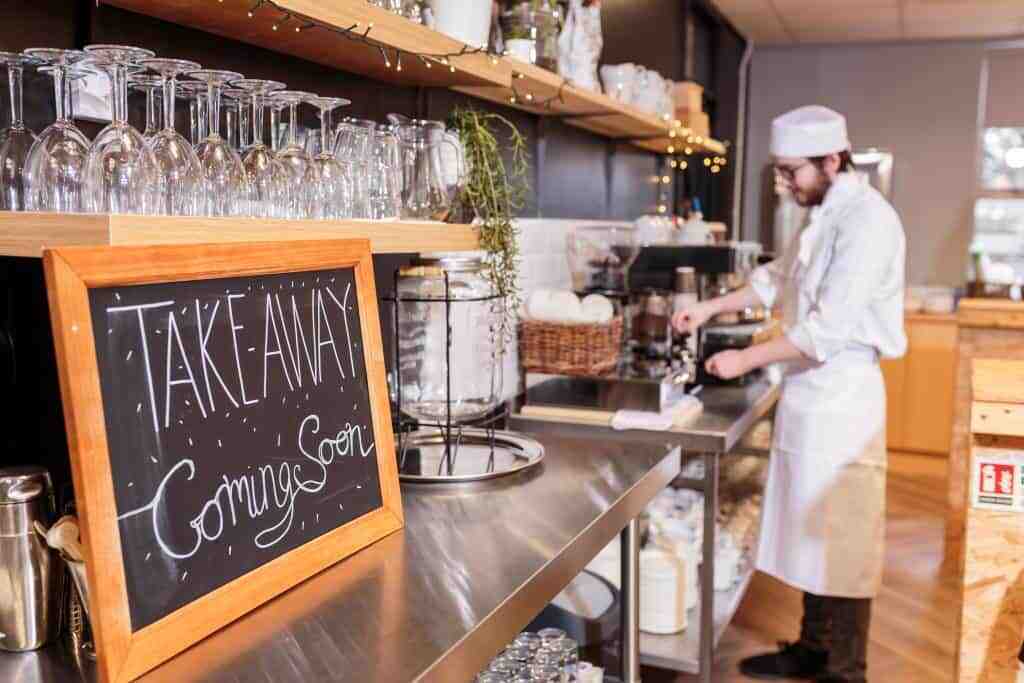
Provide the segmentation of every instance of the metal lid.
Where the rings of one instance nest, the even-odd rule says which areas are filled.
[[[482,267],[482,257],[472,252],[430,255],[426,254],[413,261],[413,265],[420,266],[434,266],[449,272],[470,272],[479,271]]]
[[[46,469],[38,466],[18,466],[0,469],[0,505],[25,503],[47,493],[50,488],[50,475]]]

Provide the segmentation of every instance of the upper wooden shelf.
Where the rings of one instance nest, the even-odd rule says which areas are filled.
[[[124,215],[0,212],[0,256],[40,257],[44,248],[69,245],[94,246],[237,242],[361,238],[369,238],[373,253],[411,253],[427,251],[461,251],[478,249],[478,231],[472,226],[431,222],[333,221],[147,216]]]
[[[462,42],[361,0],[274,0],[279,9],[266,2],[249,15],[256,2],[246,0],[100,0],[107,4],[380,80],[405,85],[444,87],[536,114],[562,117],[571,125],[611,138],[626,140],[653,152],[666,153],[671,146],[680,152],[689,145],[696,153],[725,154],[725,146],[713,138],[681,147],[678,140],[689,132],[679,128],[671,138],[672,123],[600,94],[566,84],[559,75],[511,58],[498,58],[482,53],[460,55],[449,60],[455,71],[435,61],[410,57],[416,54],[454,54],[465,48]],[[343,30],[354,27],[381,45],[391,49],[388,68],[378,48],[354,41],[339,32],[320,27],[306,28],[306,19]],[[401,71],[396,67],[395,50],[402,52]]]

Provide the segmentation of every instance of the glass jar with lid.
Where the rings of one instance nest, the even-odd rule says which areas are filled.
[[[485,274],[482,255],[474,252],[426,256],[400,270],[396,284],[399,406],[402,413],[419,421],[432,424],[459,423],[483,417],[496,407],[502,396],[502,370],[499,319],[501,302]]]

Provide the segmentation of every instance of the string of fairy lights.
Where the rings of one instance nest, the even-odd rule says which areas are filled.
[[[253,0],[246,15],[251,19],[271,14],[271,28],[274,32],[291,30],[298,33],[315,29],[331,33],[379,52],[384,66],[397,72],[403,72],[403,59],[419,61],[427,70],[438,67],[454,73],[458,71],[456,60],[473,55],[486,55],[493,66],[498,65],[501,56],[483,47],[474,47],[464,44],[457,50],[446,52],[414,52],[393,47],[373,38],[371,34],[375,27],[372,21],[365,24],[355,21],[349,26],[339,27],[310,18],[283,7],[273,0]],[[669,125],[667,152],[670,168],[684,172],[690,165],[688,158],[698,154],[704,156],[705,138],[684,127],[680,120],[672,120],[667,115],[660,118]],[[519,84],[526,79],[525,74],[513,70],[507,100],[510,105],[527,106],[533,109],[555,110],[557,105],[566,105],[565,93],[572,85],[562,77],[555,93],[545,98],[540,98]],[[712,174],[719,174],[729,162],[724,154],[703,157],[703,166]],[[659,179],[666,185],[672,180],[667,175]],[[587,117],[587,113],[577,114],[567,113],[566,116]],[[606,112],[594,112],[593,116],[606,115]]]

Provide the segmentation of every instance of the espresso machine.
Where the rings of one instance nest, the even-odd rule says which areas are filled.
[[[706,245],[660,245],[641,247],[629,271],[630,304],[636,317],[651,309],[650,301],[671,300],[673,296],[678,296],[681,282],[686,274],[694,278],[699,301],[729,293],[744,286],[762,258],[762,248],[758,242],[732,242]],[[718,316],[697,332],[695,340],[673,333],[667,340],[667,349],[652,348],[643,334],[637,334],[634,324],[631,350],[635,365],[650,367],[653,363],[650,359],[660,353],[660,367],[689,363],[692,357],[695,367],[692,382],[702,384],[722,384],[722,380],[704,372],[704,362],[717,352],[727,349],[742,349],[766,339],[771,333],[770,314],[761,306],[740,312]],[[759,375],[756,371],[727,383],[743,385]]]

